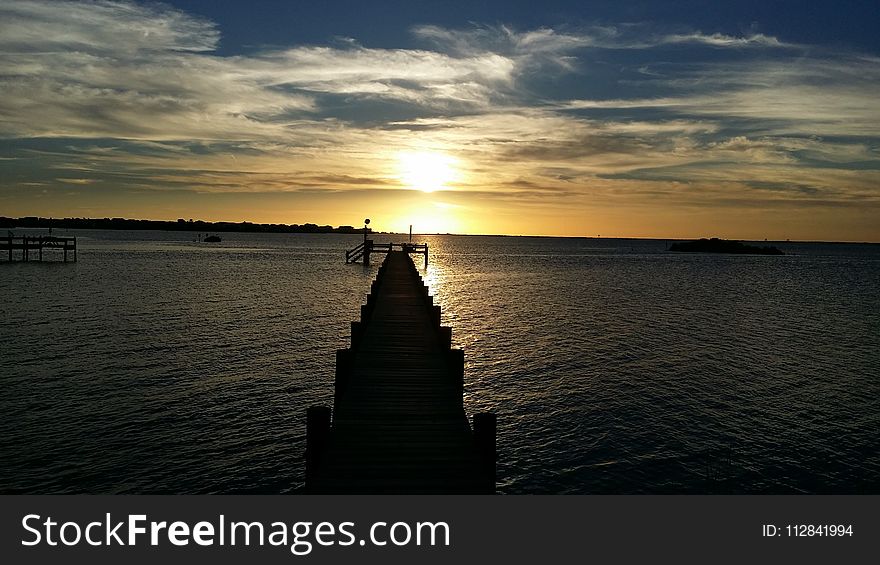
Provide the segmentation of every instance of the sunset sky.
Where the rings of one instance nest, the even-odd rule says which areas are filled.
[[[271,1],[77,2],[0,0],[0,216],[119,217],[356,225],[367,216],[376,230],[431,232],[609,236],[880,241],[880,17],[876,1],[543,1],[321,2]]]

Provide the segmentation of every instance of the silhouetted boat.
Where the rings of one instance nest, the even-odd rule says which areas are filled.
[[[206,242],[220,242],[222,241],[221,237],[214,235],[210,235],[205,237],[203,241]]]
[[[744,244],[738,241],[727,240],[716,238],[706,239],[704,238],[696,241],[678,242],[674,243],[669,247],[669,251],[682,252],[721,253],[744,254],[779,255],[785,255],[782,251],[775,247],[771,246],[765,246],[761,247]]]

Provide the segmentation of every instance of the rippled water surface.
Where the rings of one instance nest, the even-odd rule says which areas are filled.
[[[499,491],[505,493],[880,492],[880,297],[880,245],[778,243],[786,257],[668,254],[663,241],[433,236],[427,278],[456,344],[466,350],[465,403],[468,413],[489,409],[499,414]],[[355,319],[377,269],[344,264],[342,251],[358,243],[358,236],[287,234],[224,234],[220,244],[196,244],[191,233],[79,231],[79,263],[0,263],[0,382],[3,386],[0,427],[0,489],[6,493],[180,493],[295,492],[302,484],[306,406],[332,403],[334,350],[348,345],[349,320]]]

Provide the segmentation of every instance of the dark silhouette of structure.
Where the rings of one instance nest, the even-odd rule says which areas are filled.
[[[34,251],[37,255],[37,260],[42,261],[44,249],[57,249],[63,251],[63,261],[68,262],[68,251],[73,253],[73,262],[77,262],[77,242],[76,237],[32,236],[15,236],[11,232],[5,237],[0,237],[0,256],[4,255],[1,250],[6,250],[9,262],[14,260],[14,250],[20,250],[20,257],[22,261],[27,262],[31,260],[30,254]]]
[[[370,221],[368,218],[364,220],[365,224],[363,230],[364,235],[363,242],[354,248],[346,252],[346,263],[354,263],[358,261],[362,262],[364,266],[370,266],[371,254],[382,252],[389,253],[395,249],[398,249],[408,254],[420,254],[424,256],[424,266],[427,267],[428,263],[428,244],[412,244],[412,226],[410,226],[409,243],[376,243],[367,237],[369,230],[368,225]]]
[[[371,257],[372,253],[383,253],[387,254],[396,249],[408,254],[418,254],[424,256],[424,266],[427,267],[428,263],[428,244],[396,243],[375,243],[373,240],[365,238],[364,242],[352,249],[346,252],[346,263],[354,263],[360,261],[366,266],[370,265]]]
[[[351,324],[351,348],[337,351],[334,407],[309,407],[307,414],[306,490],[315,493],[494,493],[495,478],[495,414],[475,414],[472,431],[463,408],[462,394],[464,365],[464,351],[451,348],[451,328],[440,326],[440,307],[436,306],[407,252],[389,250],[361,312],[361,320]]]

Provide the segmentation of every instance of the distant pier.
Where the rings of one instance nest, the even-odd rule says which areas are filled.
[[[440,312],[408,253],[419,246],[386,244],[380,247],[386,256],[361,311],[361,320],[351,324],[351,347],[337,351],[334,407],[314,406],[307,410],[306,491],[314,493],[423,493],[430,494],[457,493],[493,493],[495,489],[495,414],[474,414],[472,429],[463,408],[464,351],[451,348],[451,328],[440,325]],[[369,263],[369,254],[380,249],[379,245],[371,246],[365,242],[362,259]],[[423,248],[427,262],[427,245]]]
[[[14,251],[19,251],[17,258],[24,262],[35,260],[42,261],[44,257],[44,250],[49,249],[61,250],[63,254],[63,261],[68,262],[68,252],[72,252],[72,261],[77,262],[77,237],[35,236],[16,236],[11,234],[0,238],[0,257],[7,257],[9,262],[16,259]]]

